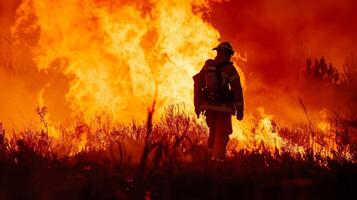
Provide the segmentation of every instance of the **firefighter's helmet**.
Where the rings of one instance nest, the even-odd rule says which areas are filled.
[[[234,51],[230,43],[228,42],[223,42],[221,43],[216,47],[211,50],[214,50],[221,49],[225,50],[231,54],[232,56],[234,53]]]

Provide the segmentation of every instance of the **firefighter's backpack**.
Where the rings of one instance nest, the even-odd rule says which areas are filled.
[[[222,70],[226,65],[231,64],[233,64],[231,62],[227,62],[216,64],[214,60],[207,60],[204,66],[204,78],[205,82],[204,89],[204,94],[205,98],[208,102],[209,103],[228,103],[233,101],[233,95],[231,91],[228,86],[228,83],[225,82],[226,80],[222,78]]]

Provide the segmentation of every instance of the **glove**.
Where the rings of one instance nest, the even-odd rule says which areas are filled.
[[[235,104],[236,110],[236,116],[237,120],[241,121],[243,119],[244,115],[243,104],[241,103],[237,103]]]
[[[243,119],[244,115],[243,110],[239,111],[237,111],[236,118],[237,116],[237,120],[241,121]]]

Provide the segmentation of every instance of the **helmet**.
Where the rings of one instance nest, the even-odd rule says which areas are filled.
[[[232,56],[234,53],[234,51],[230,43],[228,42],[223,42],[221,43],[216,47],[211,50],[213,50],[222,49],[228,51]]]

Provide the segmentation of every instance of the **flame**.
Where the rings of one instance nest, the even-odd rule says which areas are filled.
[[[54,70],[71,78],[70,86],[66,98],[70,105],[73,112],[83,114],[86,120],[99,113],[109,113],[116,121],[128,122],[133,119],[144,120],[146,110],[156,97],[159,106],[163,107],[172,104],[184,102],[188,107],[192,107],[192,77],[200,68],[205,60],[213,56],[212,48],[218,43],[219,33],[212,25],[202,19],[203,12],[193,12],[194,8],[208,9],[208,1],[182,1],[178,0],[168,1],[118,1],[40,0],[24,0],[17,12],[17,20],[12,29],[13,34],[18,37],[25,32],[36,32],[39,38],[34,51],[34,60],[39,70]]]
[[[183,103],[188,110],[193,110],[193,85],[192,76],[200,70],[206,59],[214,57],[214,53],[211,49],[218,44],[220,35],[218,31],[208,22],[203,19],[203,15],[209,13],[209,1],[203,0],[117,1],[112,0],[104,1],[91,0],[87,1],[73,0],[23,0],[16,13],[16,21],[11,30],[14,38],[19,43],[31,43],[34,37],[36,42],[32,50],[34,63],[38,69],[48,75],[55,74],[61,74],[70,80],[67,93],[63,94],[72,112],[72,117],[79,117],[88,125],[95,116],[104,114],[109,116],[116,122],[130,123],[133,119],[140,121],[145,120],[147,108],[155,101],[160,116],[167,105]],[[63,136],[55,126],[50,114],[46,109],[43,118],[43,129],[47,130],[48,135],[58,140]],[[81,132],[75,143],[76,148],[70,152],[75,153],[84,149],[88,140],[86,132]],[[37,101],[40,109],[46,108],[46,99],[44,95],[55,79],[51,81],[39,91]],[[244,81],[243,72],[238,68]]]
[[[69,103],[74,114],[82,115],[88,123],[97,113],[108,113],[115,121],[124,122],[129,122],[133,119],[142,120],[146,118],[146,110],[155,99],[159,106],[159,110],[171,104],[184,103],[187,109],[193,110],[193,87],[192,76],[199,71],[206,59],[214,57],[214,52],[210,50],[219,42],[219,32],[209,23],[203,19],[203,15],[209,12],[209,1],[198,0],[184,1],[177,0],[139,1],[123,2],[119,1],[39,0],[24,0],[17,12],[17,19],[15,24],[12,28],[13,35],[19,39],[25,33],[35,33],[39,37],[34,52],[34,60],[38,69],[49,72],[53,71],[63,74],[71,79],[66,99]],[[259,121],[257,125],[247,120],[242,123],[235,122],[233,138],[243,141],[245,148],[252,148],[252,144],[263,143],[270,149],[281,148],[285,143],[273,127],[271,115],[266,115],[261,108]],[[88,137],[83,133],[84,137],[79,137],[77,144],[78,149],[84,149]],[[247,52],[242,57],[239,51],[233,61],[241,60],[247,63]],[[237,67],[244,90],[246,89],[243,71]],[[44,107],[43,88],[40,92],[39,104]],[[254,125],[255,131],[250,133]]]
[[[261,142],[269,145],[269,147],[275,147],[279,149],[283,146],[284,142],[283,140],[278,134],[273,126],[272,121],[272,116],[267,115],[260,120],[257,126],[255,133],[255,138],[258,143]]]
[[[273,122],[273,115],[269,115],[264,113],[264,108],[261,107],[256,110],[260,113],[260,118],[253,132],[254,136],[254,140],[258,143],[265,144],[268,149],[272,150],[276,148],[279,149],[285,144],[283,138],[281,138],[278,134],[276,125]]]
[[[203,0],[160,0],[140,1],[90,0],[86,1],[76,0],[23,0],[16,13],[16,21],[11,30],[14,37],[18,43],[28,43],[32,50],[34,63],[38,69],[48,75],[55,74],[64,76],[69,80],[67,92],[63,95],[71,109],[73,116],[81,116],[87,125],[97,115],[103,113],[110,116],[114,121],[127,123],[133,120],[141,121],[145,119],[147,110],[155,100],[160,117],[166,107],[172,104],[184,104],[187,110],[193,110],[193,85],[192,76],[199,71],[206,59],[214,57],[214,51],[210,50],[219,43],[220,34],[209,22],[205,21],[203,16],[210,13],[209,0]],[[289,145],[279,134],[272,115],[265,114],[264,109],[258,108],[258,120],[254,121],[253,116],[246,115],[246,119],[241,122],[234,121],[234,132],[232,136],[240,141],[238,148],[246,148],[251,149],[260,144],[264,144],[269,150],[280,149]],[[51,112],[44,117],[49,136],[59,140],[64,134],[58,130],[51,118]],[[71,154],[84,150],[90,139],[89,131],[79,131],[78,141],[73,141],[76,145],[76,149],[71,151]],[[47,90],[56,80],[52,80],[39,90],[37,101],[40,108],[44,108],[48,99],[44,98]],[[243,56],[238,52],[233,60],[247,61],[247,52]],[[244,72],[237,66],[244,90],[246,90]],[[296,145],[291,148],[298,152],[303,152],[303,148]],[[317,126],[322,130],[327,130],[324,121]]]
[[[38,115],[40,115],[40,117],[42,124],[42,130],[46,130],[49,136],[55,138],[55,139],[59,139],[60,135],[59,131],[56,128],[53,123],[50,119],[49,115],[47,112],[47,110],[44,104],[44,99],[45,87],[41,89],[38,94],[38,105],[39,105],[36,110]]]
[[[256,151],[257,150],[260,152],[264,151],[268,151],[272,153],[277,152],[275,151],[281,152],[281,150],[285,150],[289,151],[291,155],[300,155],[305,153],[305,148],[294,143],[287,141],[284,137],[280,136],[279,132],[280,128],[274,120],[274,116],[266,113],[264,107],[258,107],[255,114],[248,114],[242,122],[233,121],[233,129],[234,131],[230,138],[237,139],[238,143],[235,147],[234,145],[232,150],[239,150],[243,149]]]
[[[329,123],[325,121],[322,121],[318,123],[317,127],[322,131],[328,131],[329,127]]]
[[[327,112],[329,111],[325,108],[323,109],[318,113],[320,117],[321,120],[318,122],[317,127],[320,129],[318,130],[324,131],[328,131],[330,127],[330,125],[327,120],[327,115],[328,117]]]

